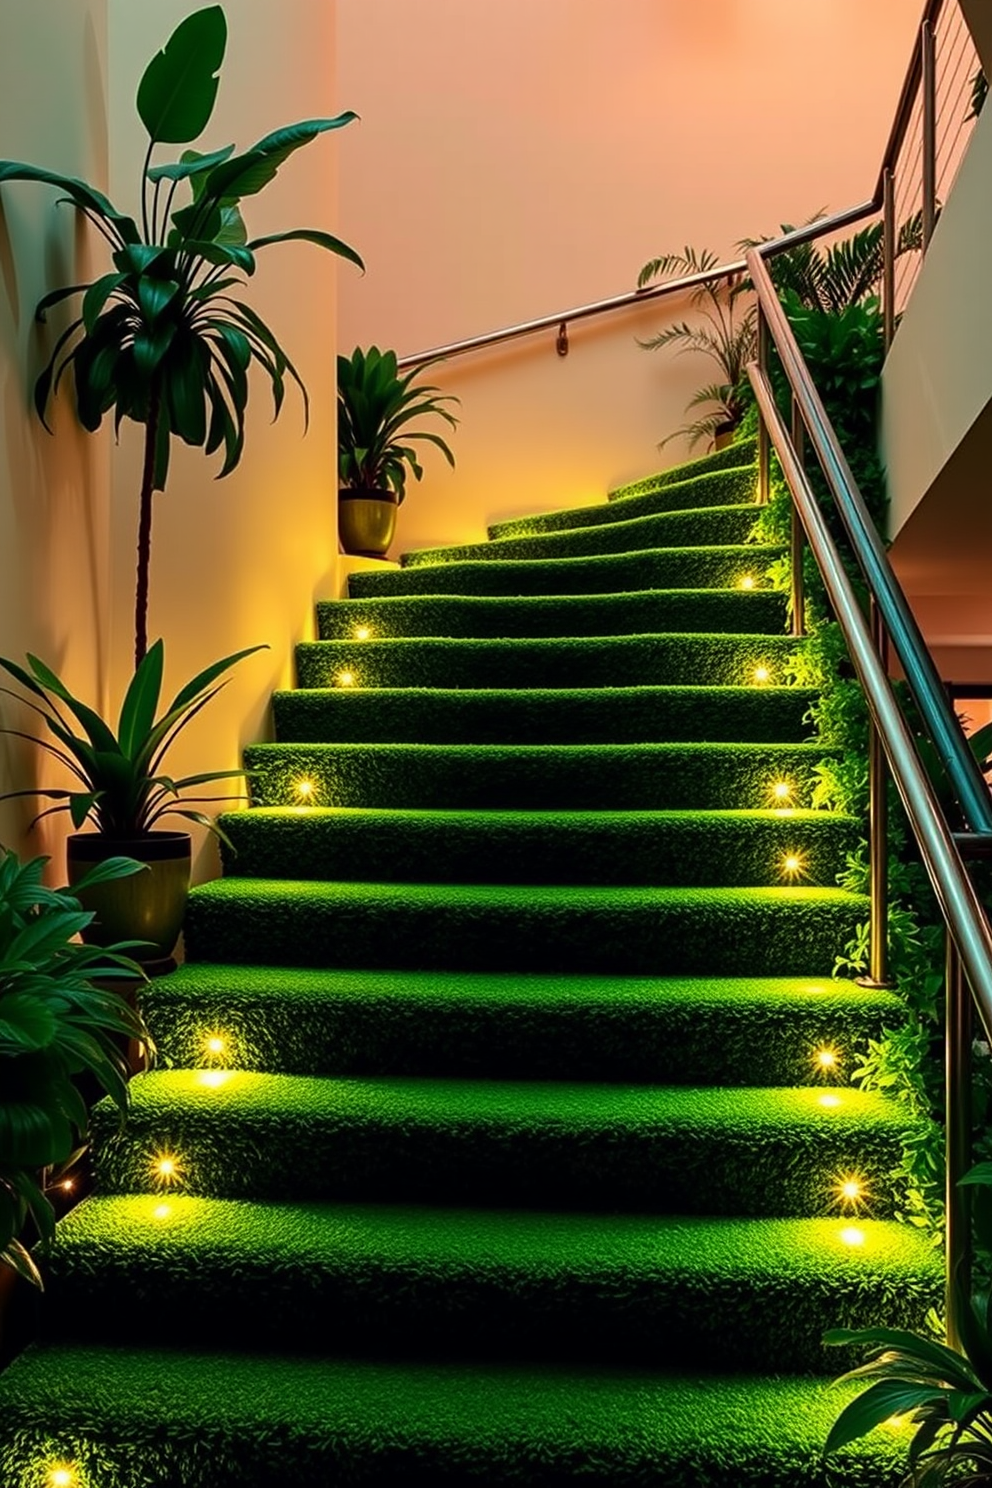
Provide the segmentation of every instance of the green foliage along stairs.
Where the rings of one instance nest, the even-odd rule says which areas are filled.
[[[249,748],[253,803],[224,819],[234,847],[221,880],[194,891],[186,927],[187,963],[143,995],[160,1063],[135,1081],[128,1126],[103,1107],[94,1116],[95,1191],[58,1226],[41,1337],[0,1378],[0,1478],[7,1488],[73,1481],[81,1488],[272,1488],[286,1484],[621,1488],[883,1488],[897,1479],[906,1438],[886,1432],[825,1466],[819,1449],[845,1394],[826,1383],[848,1361],[820,1345],[826,1326],[917,1325],[940,1294],[939,1266],[924,1237],[893,1219],[905,1112],[848,1082],[859,1049],[887,1020],[891,996],[829,975],[866,905],[834,885],[861,824],[811,807],[820,746],[808,738],[809,692],[788,685],[784,598],[757,582],[775,551],[751,546],[754,447],[745,445],[617,492],[609,503],[497,525],[488,542],[408,555],[399,570],[354,576],[349,600],[319,605],[319,641],[298,647],[298,688],[275,696],[276,742]],[[843,1200],[844,1181],[862,1184],[861,1201]]]

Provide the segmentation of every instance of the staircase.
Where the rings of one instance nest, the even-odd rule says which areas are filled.
[[[728,1488],[844,1484],[876,1488],[896,1481],[907,1435],[894,1428],[824,1465],[819,1448],[846,1394],[825,1384],[848,1361],[818,1342],[825,1326],[917,1326],[940,1295],[940,1263],[923,1236],[893,1221],[890,1182],[907,1122],[900,1109],[845,1083],[857,1047],[892,1015],[891,995],[829,978],[834,959],[867,905],[832,886],[860,824],[806,807],[820,746],[807,741],[808,692],[783,685],[785,597],[759,586],[774,551],[753,546],[754,447],[746,444],[616,493],[608,504],[500,524],[484,544],[408,554],[401,570],[354,576],[350,600],[319,605],[320,641],[298,647],[299,689],[275,695],[276,742],[248,749],[254,805],[224,819],[238,852],[223,879],[194,891],[187,926],[188,963],[145,995],[160,1065],[133,1082],[133,1116],[123,1131],[108,1108],[95,1113],[96,1192],[62,1222],[50,1268],[47,1333],[0,1378],[0,1479],[6,1488],[365,1484]],[[844,1180],[864,1187],[859,1201],[842,1198]]]

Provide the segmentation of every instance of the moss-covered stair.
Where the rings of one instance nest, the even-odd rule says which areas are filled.
[[[354,577],[351,600],[319,606],[319,641],[298,648],[299,688],[275,697],[276,743],[251,747],[253,807],[225,818],[237,851],[222,880],[194,892],[186,932],[188,963],[144,998],[161,1062],[133,1083],[133,1116],[124,1130],[106,1108],[95,1116],[96,1191],[58,1227],[43,1336],[0,1379],[0,1477],[6,1488],[72,1483],[82,1488],[276,1488],[287,1484],[777,1488],[894,1483],[905,1441],[896,1430],[824,1466],[819,1448],[844,1395],[826,1384],[844,1361],[819,1344],[826,1325],[917,1324],[940,1293],[939,1265],[923,1238],[894,1221],[890,1175],[906,1132],[901,1110],[846,1083],[858,1048],[888,1017],[888,995],[829,978],[835,955],[866,907],[834,886],[859,824],[809,807],[819,746],[807,740],[808,693],[784,685],[784,599],[755,583],[772,553],[752,546],[753,449],[746,445],[619,492],[611,503],[499,525],[485,544],[408,555],[401,570]],[[864,1185],[860,1204],[841,1199],[844,1180]]]

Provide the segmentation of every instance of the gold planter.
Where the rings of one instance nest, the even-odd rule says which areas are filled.
[[[397,511],[397,498],[391,490],[370,490],[349,489],[339,491],[339,534],[342,548],[346,554],[384,559],[395,534]]]
[[[719,452],[731,445],[735,439],[737,424],[729,421],[716,427],[714,431],[714,441],[713,446],[714,452]]]
[[[82,936],[88,944],[108,945],[127,940],[151,942],[127,952],[141,963],[161,962],[169,958],[180,931],[188,895],[191,872],[191,839],[188,833],[161,831],[134,838],[114,839],[97,832],[77,833],[67,839],[67,873],[70,889],[96,864],[114,856],[132,857],[146,865],[141,871],[124,878],[86,888],[78,896],[84,908],[97,916]]]

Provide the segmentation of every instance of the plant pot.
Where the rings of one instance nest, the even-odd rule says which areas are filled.
[[[349,555],[384,559],[395,534],[398,501],[392,490],[364,489],[344,489],[339,491],[339,534],[343,551]]]
[[[159,831],[133,838],[111,838],[99,832],[76,833],[67,839],[67,873],[70,889],[96,864],[116,855],[133,858],[147,865],[140,873],[85,889],[78,895],[85,909],[93,911],[97,917],[82,935],[87,944],[104,946],[127,940],[151,942],[127,953],[143,964],[163,961],[169,958],[180,931],[188,895],[191,872],[191,836],[185,832]]]
[[[736,423],[727,421],[717,426],[714,431],[714,451],[718,452],[726,448],[734,442],[737,427]]]

